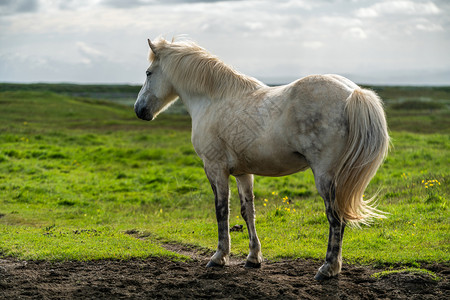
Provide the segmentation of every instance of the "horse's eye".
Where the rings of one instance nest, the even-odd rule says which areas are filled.
[[[147,77],[151,75],[152,73],[150,71],[146,71],[146,73]]]

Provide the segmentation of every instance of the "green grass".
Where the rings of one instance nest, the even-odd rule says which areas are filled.
[[[0,227],[0,235],[4,244],[8,245],[8,250],[2,249],[3,255],[8,255],[16,257],[20,259],[59,260],[93,260],[107,258],[118,259],[141,258],[152,256],[162,256],[171,258],[177,260],[184,260],[189,258],[166,250],[156,243],[142,239],[137,239],[123,233],[112,230],[107,226],[101,227],[96,226],[96,229],[72,229],[66,226],[64,227],[50,226],[46,227],[24,226],[3,226]]]
[[[389,277],[394,274],[408,274],[419,275],[427,277],[434,281],[439,281],[442,279],[433,272],[425,269],[417,268],[403,268],[405,269],[393,270],[389,270],[375,273],[370,276],[376,279],[383,279],[381,278]]]
[[[0,253],[25,259],[76,260],[162,256],[183,259],[161,247],[161,242],[172,241],[214,249],[217,243],[214,203],[210,186],[204,174],[201,161],[196,155],[190,142],[190,120],[188,116],[163,114],[151,123],[137,120],[131,108],[109,102],[42,92],[0,92],[0,243]],[[446,108],[431,112],[427,110],[401,111],[387,108],[393,145],[388,158],[366,190],[367,198],[378,192],[380,209],[388,213],[388,219],[378,220],[370,227],[346,230],[343,253],[344,259],[352,263],[398,264],[418,267],[423,262],[448,262],[450,258],[449,169],[450,163],[448,113]],[[272,260],[287,258],[305,258],[324,259],[328,230],[323,201],[317,193],[311,171],[306,172],[279,178],[256,177],[255,184],[257,227],[265,257]],[[248,250],[248,233],[231,232],[233,254],[245,255]],[[230,225],[245,224],[239,215],[240,207],[234,180],[230,178],[232,195]],[[403,121],[418,125],[418,133],[403,130]],[[146,238],[140,239],[126,233],[131,230],[145,233]],[[437,123],[442,127],[434,130]]]

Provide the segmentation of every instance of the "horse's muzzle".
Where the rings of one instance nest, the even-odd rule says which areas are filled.
[[[136,108],[135,106],[135,112],[138,118],[143,119],[141,120],[151,121],[153,118],[153,114],[149,112],[148,108],[145,106],[140,106],[142,107],[137,106]]]

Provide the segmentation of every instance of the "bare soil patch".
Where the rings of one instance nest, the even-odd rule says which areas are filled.
[[[124,299],[128,298],[163,299],[321,299],[449,299],[450,291],[449,275],[450,268],[449,264],[437,264],[422,266],[441,276],[441,281],[434,281],[426,276],[400,273],[378,280],[369,275],[381,271],[369,267],[349,265],[344,265],[342,273],[336,278],[319,283],[312,278],[321,263],[313,260],[294,260],[279,262],[267,262],[258,270],[245,269],[243,263],[234,263],[222,269],[205,268],[208,259],[196,257],[192,262],[175,262],[161,258],[151,258],[143,260],[129,260],[125,261],[107,260],[81,262],[77,261],[59,262],[37,261],[20,261],[9,258],[0,259],[0,299]]]

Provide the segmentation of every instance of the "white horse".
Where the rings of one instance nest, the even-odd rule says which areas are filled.
[[[250,241],[246,267],[259,268],[262,262],[261,245],[256,232],[253,187],[253,174],[265,176],[284,176],[311,168],[313,172],[317,189],[324,201],[329,225],[329,237],[325,263],[319,269],[315,279],[320,280],[332,277],[340,272],[342,263],[341,251],[344,228],[346,224],[368,223],[372,218],[383,216],[372,204],[372,199],[364,201],[362,194],[387,154],[389,138],[382,102],[374,92],[361,88],[346,78],[336,75],[315,75],[306,77],[284,86],[270,87],[253,78],[239,73],[193,42],[185,41],[169,42],[161,38],[152,43],[149,39],[151,65],[146,72],[147,78],[138,96],[134,108],[138,117],[145,120],[152,120],[179,97],[185,105],[192,119],[192,142],[196,152],[203,161],[205,171],[215,196],[216,217],[218,224],[218,247],[207,266],[212,268],[228,264],[230,250],[229,219],[229,176],[233,175],[236,179],[241,205],[241,214],[247,225]]]

